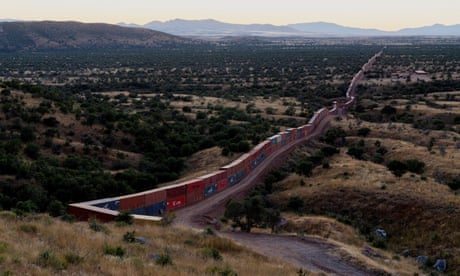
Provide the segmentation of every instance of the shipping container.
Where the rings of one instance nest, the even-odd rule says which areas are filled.
[[[185,194],[180,196],[169,198],[168,196],[167,205],[167,211],[171,211],[176,209],[181,208],[186,206],[186,198]]]
[[[195,179],[190,181],[183,183],[187,188],[186,196],[187,200],[187,204],[191,204],[200,201],[204,199],[204,190],[205,184],[203,180],[199,179]]]
[[[267,156],[268,154],[267,150],[270,145],[270,141],[266,140],[259,144],[249,153],[252,159],[251,160],[251,169],[253,169],[259,165]]]
[[[305,135],[306,137],[312,134],[313,133],[315,128],[314,129],[314,125],[310,124],[307,124],[305,127]]]
[[[123,211],[131,210],[140,208],[145,206],[145,200],[146,194],[144,193],[138,193],[136,194],[132,194],[120,197],[120,210]]]
[[[148,190],[150,191],[143,192],[146,194],[145,199],[145,206],[147,206],[161,202],[166,201],[167,197],[166,190],[163,188],[159,188],[161,189]]]
[[[167,204],[166,200],[154,204],[148,205],[145,208],[145,214],[149,216],[161,216],[166,212],[166,208]]]
[[[114,198],[116,199],[108,199],[98,203],[92,204],[90,205],[102,208],[111,210],[116,211],[120,210],[120,202],[119,198]]]
[[[171,198],[180,196],[186,194],[186,186],[182,184],[178,184],[174,185],[165,187],[168,199]]]
[[[286,136],[287,143],[289,143],[295,140],[296,138],[297,140],[297,129],[295,128],[290,128],[285,131],[287,133]]]
[[[113,211],[111,210],[93,206],[85,202],[83,203],[70,204],[68,208],[68,212],[73,215],[74,215],[77,220],[81,220],[86,221],[90,219],[96,219],[102,222],[106,222],[113,221],[117,217],[118,213],[117,211]]]
[[[218,186],[217,182],[215,183],[214,183],[210,185],[205,187],[204,191],[205,197],[208,197],[212,195],[218,191]]]
[[[139,215],[156,216],[162,216],[166,211],[166,205],[167,205],[166,201],[162,201],[155,204],[153,204],[129,211],[133,214]]]
[[[226,189],[227,187],[227,179],[225,175],[225,178],[222,179],[218,181],[217,186],[218,184],[218,190],[219,192]]]
[[[300,126],[302,127],[298,127],[297,130],[297,139],[303,139],[301,138],[305,137],[305,126]]]
[[[227,173],[227,184],[230,186],[234,185],[240,181],[245,175],[245,171],[244,164],[243,160],[239,159],[237,159],[230,164],[222,167],[221,169],[226,171]]]

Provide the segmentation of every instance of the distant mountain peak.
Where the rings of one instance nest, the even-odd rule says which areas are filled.
[[[291,24],[284,26],[279,26],[268,24],[234,24],[218,21],[214,19],[187,20],[185,19],[174,19],[167,21],[153,21],[144,25],[144,27],[169,33],[182,36],[194,36],[209,37],[218,36],[222,37],[233,36],[390,36],[413,35],[460,35],[460,25],[444,25],[438,23],[430,26],[415,28],[408,28],[397,31],[385,31],[373,28],[360,28],[343,26],[335,23],[321,21],[306,23]]]

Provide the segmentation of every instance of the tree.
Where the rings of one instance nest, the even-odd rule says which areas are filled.
[[[304,206],[304,202],[302,198],[298,196],[294,196],[289,198],[288,205],[287,204],[288,209],[295,211],[299,211]]]
[[[65,209],[66,209],[64,205],[61,201],[57,200],[52,200],[48,206],[47,209],[48,213],[53,217],[57,217],[62,215],[65,213]]]
[[[26,126],[26,127],[21,128],[21,140],[24,142],[31,142],[35,140],[35,132],[34,128],[30,126]]]
[[[416,160],[417,159],[409,159],[411,160],[406,160],[405,163],[408,171],[419,174],[421,174],[424,172],[425,164],[424,162]]]
[[[300,162],[297,167],[297,173],[301,175],[310,176],[311,176],[314,165],[310,160],[306,159]]]
[[[244,206],[240,202],[231,200],[227,205],[226,208],[224,215],[227,218],[231,219],[237,226],[241,226],[242,225],[241,221],[244,216]]]
[[[359,137],[360,136],[365,137],[369,134],[371,130],[369,128],[365,127],[366,128],[362,128],[358,129],[357,133]]]
[[[39,145],[38,145],[34,143],[28,143],[24,149],[24,153],[29,157],[33,159],[37,159],[40,155],[40,149]]]
[[[395,176],[400,177],[407,171],[407,167],[406,164],[400,161],[396,160],[391,160],[387,165],[387,167]]]
[[[281,218],[280,211],[276,209],[268,208],[266,209],[265,210],[265,219],[267,223],[270,227],[272,232],[275,232],[275,228],[277,224],[281,221]]]
[[[391,106],[387,105],[382,108],[381,113],[385,115],[392,115],[396,114],[397,109]]]

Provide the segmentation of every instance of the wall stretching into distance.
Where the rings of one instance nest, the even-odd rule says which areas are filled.
[[[354,76],[346,92],[346,102],[342,104],[334,103],[333,109],[322,108],[315,112],[307,124],[296,128],[291,128],[270,137],[257,145],[249,152],[244,154],[229,164],[212,173],[170,186],[153,189],[138,193],[111,198],[107,198],[85,202],[70,204],[67,210],[79,220],[86,220],[94,218],[104,221],[113,221],[121,211],[127,211],[133,214],[135,221],[146,221],[159,222],[164,214],[210,198],[215,194],[226,189],[230,189],[239,183],[266,160],[268,156],[279,153],[290,145],[298,141],[307,142],[313,139],[312,135],[323,120],[341,115],[354,104],[357,84],[364,78],[364,72],[370,68],[377,58],[382,54],[382,50],[373,56]]]

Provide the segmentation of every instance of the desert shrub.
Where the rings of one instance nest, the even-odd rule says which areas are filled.
[[[328,146],[324,146],[326,147],[321,148],[321,151],[325,157],[328,157],[333,155],[340,152],[339,151],[336,147]]]
[[[50,267],[57,270],[63,270],[67,268],[67,261],[63,258],[61,258],[50,251],[49,250],[45,250],[40,252],[36,262],[38,266],[45,267]]]
[[[155,263],[158,265],[163,266],[172,265],[173,263],[171,256],[167,252],[163,252],[165,253],[160,254],[156,260]]]
[[[115,219],[115,221],[123,223],[130,225],[132,224],[134,219],[130,212],[125,211],[121,211],[117,216]]]
[[[357,159],[363,159],[364,149],[364,148],[358,145],[354,144],[350,146],[347,152],[347,154]]]
[[[460,188],[460,180],[458,177],[457,179],[453,179],[448,181],[447,184],[452,190],[459,190]]]
[[[371,131],[370,128],[364,127],[366,128],[362,128],[358,129],[357,133],[358,135],[359,136],[366,137],[370,132]]]
[[[136,239],[135,236],[135,231],[130,231],[126,232],[123,236],[123,241],[127,242],[128,243],[134,243]]]
[[[34,143],[28,143],[24,149],[24,153],[29,157],[32,159],[37,159],[40,155],[40,146]]]
[[[116,256],[122,258],[124,257],[126,253],[124,248],[123,248],[120,246],[114,247],[107,245],[105,245],[103,250],[104,254],[109,255]]]
[[[304,205],[304,201],[301,197],[295,196],[294,197],[290,197],[287,205],[288,209],[295,211],[299,211]]]
[[[52,200],[54,201],[51,201],[47,208],[48,213],[53,217],[57,217],[62,215],[64,214],[66,209],[64,205],[61,201],[57,200]]]
[[[160,223],[162,226],[166,226],[171,225],[176,217],[175,213],[171,212],[166,212],[168,213],[164,214],[160,222]]]
[[[68,264],[77,265],[83,262],[84,260],[85,259],[77,254],[71,253],[67,254],[65,254],[64,257],[66,261]]]
[[[100,232],[107,233],[109,232],[107,228],[102,224],[97,221],[98,220],[92,219],[88,221],[89,225],[89,228],[94,231],[96,232]]]
[[[310,176],[311,176],[313,168],[314,168],[314,163],[309,160],[305,159],[300,162],[299,163],[297,166],[297,173],[301,175]]]
[[[404,163],[400,161],[396,160],[391,160],[387,165],[387,167],[395,176],[400,177],[407,171],[407,165]]]
[[[421,174],[424,172],[425,164],[424,162],[416,160],[417,159],[409,159],[411,160],[406,160],[405,163],[408,171],[419,174]]]
[[[208,259],[210,258],[216,260],[222,260],[222,256],[221,256],[219,251],[217,249],[210,247],[206,247],[201,251],[201,255],[204,259]]]
[[[237,276],[238,274],[234,271],[227,265],[223,267],[215,266],[211,266],[206,268],[206,272],[207,274],[225,276]]]

